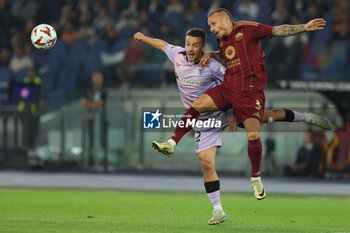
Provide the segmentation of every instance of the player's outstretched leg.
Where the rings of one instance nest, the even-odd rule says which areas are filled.
[[[309,124],[313,125],[326,130],[332,130],[333,128],[333,126],[331,122],[326,118],[322,116],[312,113],[305,113],[306,119],[305,117],[305,122]]]
[[[192,129],[191,125],[187,124],[187,121],[193,119],[197,120],[200,114],[195,108],[191,107],[184,115],[181,119],[180,121],[185,122],[185,125],[181,128],[178,124],[171,138],[167,141],[153,141],[152,144],[153,148],[157,150],[164,155],[170,158],[174,151],[174,148],[184,135]]]
[[[331,130],[333,127],[332,123],[325,117],[312,113],[303,113],[292,110],[286,109],[274,109],[270,110],[265,110],[264,115],[264,123],[269,123],[275,121],[297,122],[304,122],[317,127],[327,130]]]
[[[173,145],[171,142],[172,139],[171,139],[167,141],[163,141],[157,142],[159,141],[154,141],[153,140],[152,145],[155,150],[157,150],[165,156],[167,157],[171,157],[174,151],[174,149],[175,141]]]
[[[170,157],[174,151],[174,148],[179,142],[184,135],[192,129],[192,125],[187,123],[189,122],[196,121],[201,113],[206,112],[213,112],[219,110],[210,96],[204,93],[202,96],[195,100],[190,108],[186,112],[183,116],[180,121],[185,123],[182,127],[178,124],[172,136],[168,141],[164,142],[153,141],[152,146],[164,155]]]

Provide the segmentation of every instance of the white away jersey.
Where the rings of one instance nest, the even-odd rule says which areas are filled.
[[[165,52],[174,65],[174,69],[175,71],[177,84],[181,99],[186,109],[189,109],[194,101],[202,95],[208,90],[220,84],[223,80],[225,71],[225,67],[218,62],[214,59],[210,59],[210,62],[208,67],[201,68],[198,64],[195,64],[188,61],[186,56],[185,49],[178,46],[169,45],[165,48]]]
[[[186,109],[189,109],[194,101],[210,89],[218,85],[223,81],[226,68],[220,63],[214,59],[210,59],[210,62],[208,67],[201,68],[199,65],[188,61],[186,55],[185,48],[177,46],[169,45],[165,48],[165,52],[174,65],[175,74],[180,97]],[[202,120],[215,117],[223,122],[227,122],[229,118],[232,113],[226,113],[221,115],[219,111],[217,112],[202,113],[199,118]]]

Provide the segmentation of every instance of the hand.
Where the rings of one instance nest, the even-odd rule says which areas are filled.
[[[145,35],[143,33],[139,32],[138,32],[134,34],[134,39],[139,42],[142,42],[145,37]]]
[[[201,58],[199,63],[200,67],[207,67],[210,61],[211,60],[209,60],[213,52],[205,52]]]
[[[314,31],[318,30],[323,29],[326,24],[326,20],[325,20],[322,18],[318,18],[314,19],[310,21],[306,24],[305,25],[305,30],[308,31]]]
[[[236,118],[235,114],[232,114],[229,120],[229,130],[230,132],[234,132],[237,131],[237,125]]]

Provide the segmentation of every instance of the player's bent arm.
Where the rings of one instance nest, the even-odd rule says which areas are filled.
[[[213,58],[218,61],[222,64],[225,64],[225,62],[224,58],[219,50],[211,53],[211,58]]]
[[[168,46],[168,43],[162,40],[154,38],[148,37],[139,32],[134,34],[134,38],[135,40],[143,42],[148,44],[155,48],[163,51],[164,52],[166,47]]]
[[[289,36],[299,34],[306,31],[314,31],[318,30],[323,29],[326,24],[326,22],[324,19],[320,18],[317,18],[310,21],[306,24],[292,25],[286,25],[274,26],[271,33],[272,36],[281,36],[281,37],[285,36]]]
[[[224,58],[222,56],[220,52],[221,51],[208,51],[206,52],[205,52],[200,60],[199,64],[201,67],[208,66],[209,60],[211,58],[213,58],[222,64],[225,64]]]

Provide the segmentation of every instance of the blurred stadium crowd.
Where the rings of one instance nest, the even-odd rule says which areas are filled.
[[[229,8],[235,20],[250,20],[272,25],[305,23],[312,18],[324,17],[328,24],[324,30],[286,38],[276,38],[262,41],[267,57],[267,65],[270,76],[269,86],[274,87],[277,79],[294,80],[350,81],[349,50],[350,36],[349,32],[350,4],[349,0],[190,0],[43,0],[0,0],[0,76],[2,81],[11,80],[21,81],[27,74],[27,69],[34,65],[43,81],[42,98],[51,101],[56,106],[69,102],[81,96],[91,84],[91,75],[97,71],[102,71],[105,77],[105,84],[109,87],[160,87],[161,83],[168,85],[176,84],[170,66],[166,61],[165,55],[141,43],[136,43],[132,38],[133,32],[140,31],[150,36],[159,38],[176,45],[183,45],[185,32],[192,27],[203,27],[208,32],[207,50],[217,49],[216,39],[207,26],[207,15],[209,11],[219,7]],[[39,23],[49,23],[57,30],[58,40],[55,46],[48,52],[35,50],[30,41],[31,30]]]

